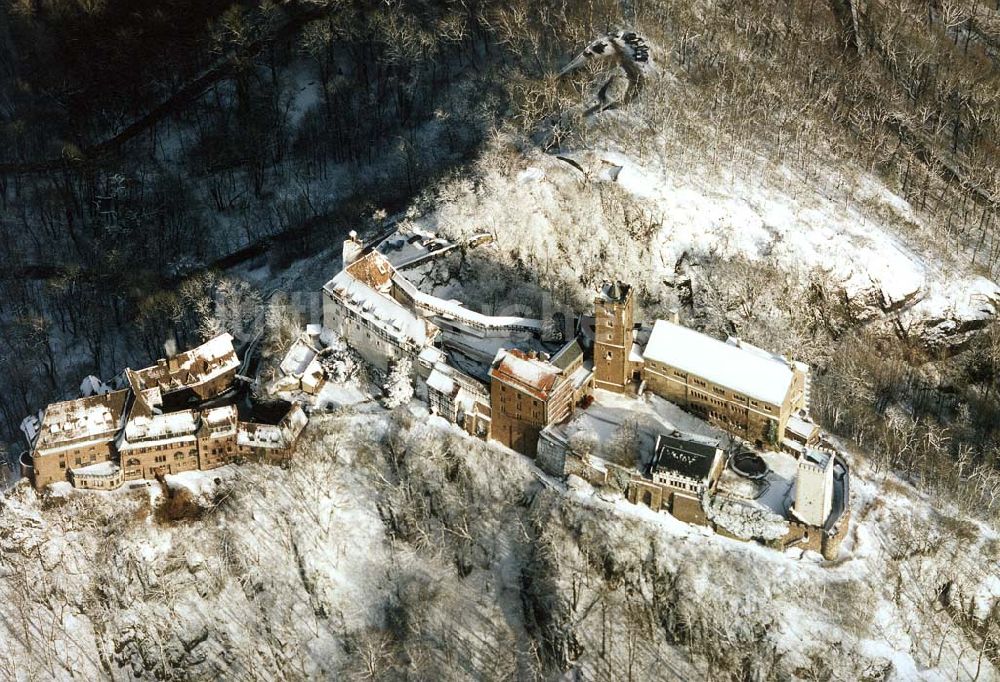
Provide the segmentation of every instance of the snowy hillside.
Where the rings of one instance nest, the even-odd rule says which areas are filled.
[[[833,164],[827,174],[805,173],[760,158],[747,168],[727,170],[675,161],[666,149],[640,163],[624,153],[605,151],[529,155],[513,162],[508,172],[489,171],[487,186],[470,193],[458,187],[458,194],[438,215],[447,232],[490,228],[525,261],[574,270],[580,277],[601,278],[595,268],[606,263],[615,274],[641,283],[653,297],[669,296],[668,290],[691,278],[690,266],[720,260],[765,264],[793,286],[785,295],[803,298],[808,287],[817,285],[844,299],[858,322],[896,317],[907,332],[929,345],[958,344],[966,332],[982,327],[1000,311],[1000,286],[969,267],[967,258],[927,245],[929,229],[912,207],[872,175],[844,175]],[[622,237],[604,233],[632,229],[639,244],[623,244],[619,253],[606,253]],[[607,210],[634,215],[634,224],[618,225]],[[520,200],[514,205],[497,205],[508,192],[516,192]],[[561,245],[556,253],[545,242]],[[704,283],[695,280],[689,286],[696,288]]]
[[[5,679],[68,678],[71,673],[91,679],[247,677],[255,679],[355,678],[522,679],[553,677],[555,663],[588,679],[712,679],[742,671],[769,678],[935,680],[991,679],[995,673],[973,630],[960,626],[966,607],[982,613],[995,609],[1000,592],[988,567],[1000,559],[1000,538],[975,523],[934,512],[905,485],[858,477],[852,512],[856,520],[838,561],[724,539],[571,479],[569,488],[549,482],[522,456],[471,440],[416,407],[409,411],[354,413],[314,419],[289,469],[253,465],[168,477],[170,500],[156,486],[112,494],[65,492],[40,499],[23,486],[4,501],[0,532],[4,556],[3,637],[10,644],[0,666]],[[940,590],[946,574],[950,583],[947,607]]]

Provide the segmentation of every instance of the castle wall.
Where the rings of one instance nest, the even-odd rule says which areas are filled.
[[[383,372],[388,372],[392,362],[406,353],[391,336],[372,324],[329,293],[324,292],[323,309],[324,327],[339,334],[366,362]]]

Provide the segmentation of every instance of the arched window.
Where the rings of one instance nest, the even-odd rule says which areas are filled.
[[[126,463],[129,466],[136,466],[140,465],[140,461],[138,459],[134,458],[129,458]]]
[[[643,493],[642,500],[644,504],[650,507],[652,506],[652,493],[648,490]]]

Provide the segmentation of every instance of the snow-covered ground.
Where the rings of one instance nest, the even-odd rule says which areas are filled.
[[[817,269],[827,274],[853,300],[868,300],[887,311],[920,303],[910,315],[930,320],[944,319],[969,320],[995,315],[1000,307],[1000,286],[962,267],[958,259],[939,260],[908,247],[899,233],[900,227],[921,229],[921,219],[906,201],[886,188],[878,179],[866,173],[850,180],[833,176],[826,178],[831,188],[850,182],[844,193],[852,198],[848,202],[786,166],[750,179],[732,178],[728,183],[692,167],[681,173],[651,162],[640,164],[623,154],[608,152],[597,155],[601,162],[621,167],[615,182],[630,193],[653,204],[664,218],[664,225],[656,239],[657,264],[663,272],[672,272],[683,253],[713,253],[727,258],[739,255],[754,260],[770,255],[790,271],[808,274]]]
[[[526,155],[508,175],[492,172],[479,188],[457,185],[447,189],[435,216],[449,237],[494,225],[500,249],[512,249],[539,270],[566,269],[566,277],[589,275],[580,269],[602,264],[608,276],[640,277],[654,296],[661,295],[656,283],[677,281],[680,265],[710,258],[741,259],[776,266],[800,291],[813,282],[845,297],[860,320],[899,315],[905,328],[929,341],[967,330],[995,316],[1000,308],[1000,286],[976,272],[963,252],[930,246],[932,229],[910,205],[871,174],[831,170],[817,177],[758,158],[753,172],[732,172],[709,165],[685,164],[667,155],[646,154],[640,162],[633,155],[607,150]],[[598,189],[602,186],[614,186],[634,204],[620,208],[611,203],[611,215],[632,215],[625,228],[649,226],[648,243],[630,244],[593,212],[609,213],[608,197]],[[512,190],[519,196],[515,205],[504,205],[503,197]],[[570,159],[584,171],[578,170],[562,159]]]
[[[396,603],[417,575],[431,575],[447,600],[423,596],[434,622],[463,622],[462,650],[489,650],[500,626],[524,634],[524,570],[541,570],[523,554],[530,551],[518,513],[546,520],[540,531],[553,558],[544,593],[568,610],[557,622],[586,646],[573,665],[589,676],[627,655],[626,637],[601,654],[601,630],[612,618],[619,633],[671,613],[688,623],[689,643],[666,642],[659,627],[631,634],[643,642],[637,662],[687,678],[708,676],[702,646],[723,636],[780,676],[817,668],[838,679],[853,678],[865,670],[882,670],[888,680],[974,679],[993,679],[990,660],[979,661],[978,643],[934,598],[946,577],[953,581],[955,600],[971,599],[975,613],[987,614],[998,602],[996,533],[969,520],[943,517],[907,486],[891,478],[878,481],[856,467],[851,526],[839,560],[829,563],[810,553],[784,553],[715,535],[574,479],[564,484],[544,476],[528,459],[495,445],[484,446],[414,402],[403,417],[378,409],[314,416],[289,469],[249,464],[166,477],[168,488],[186,490],[206,511],[199,519],[165,524],[150,511],[165,499],[158,486],[113,492],[61,491],[62,498],[43,502],[24,486],[6,500],[0,519],[0,544],[7,558],[0,587],[5,638],[57,644],[46,650],[43,677],[102,676],[105,664],[137,674],[166,664],[176,669],[226,675],[246,664],[267,675],[336,676],[353,660],[352,648],[386,625],[380,605]],[[603,392],[591,429],[619,419],[627,407],[649,420],[709,435],[718,432],[656,396],[640,400]],[[370,459],[390,443],[408,478],[395,484]],[[10,678],[24,678],[40,658],[23,653],[0,660]],[[423,507],[422,531],[394,538],[388,529]],[[482,558],[460,572],[446,558],[469,551]],[[435,541],[418,539],[442,522],[448,529]],[[487,674],[486,658],[467,669],[473,677]],[[391,503],[395,494],[415,495],[403,507]],[[643,597],[626,609],[625,589]],[[545,481],[545,493],[532,492],[537,481]],[[602,615],[601,599],[616,604]]]

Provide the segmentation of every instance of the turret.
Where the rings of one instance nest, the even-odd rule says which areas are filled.
[[[605,282],[594,302],[595,325],[594,330],[594,362],[596,387],[622,394],[632,378],[630,355],[633,339],[633,308],[632,287],[622,282]]]
[[[807,448],[798,465],[796,483],[795,503],[792,511],[796,518],[808,525],[820,527],[824,526],[832,508],[834,457],[832,453],[817,449]]]
[[[363,242],[359,239],[356,231],[351,230],[347,239],[343,242],[342,259],[342,267],[345,268],[355,262],[362,255],[363,247]]]

